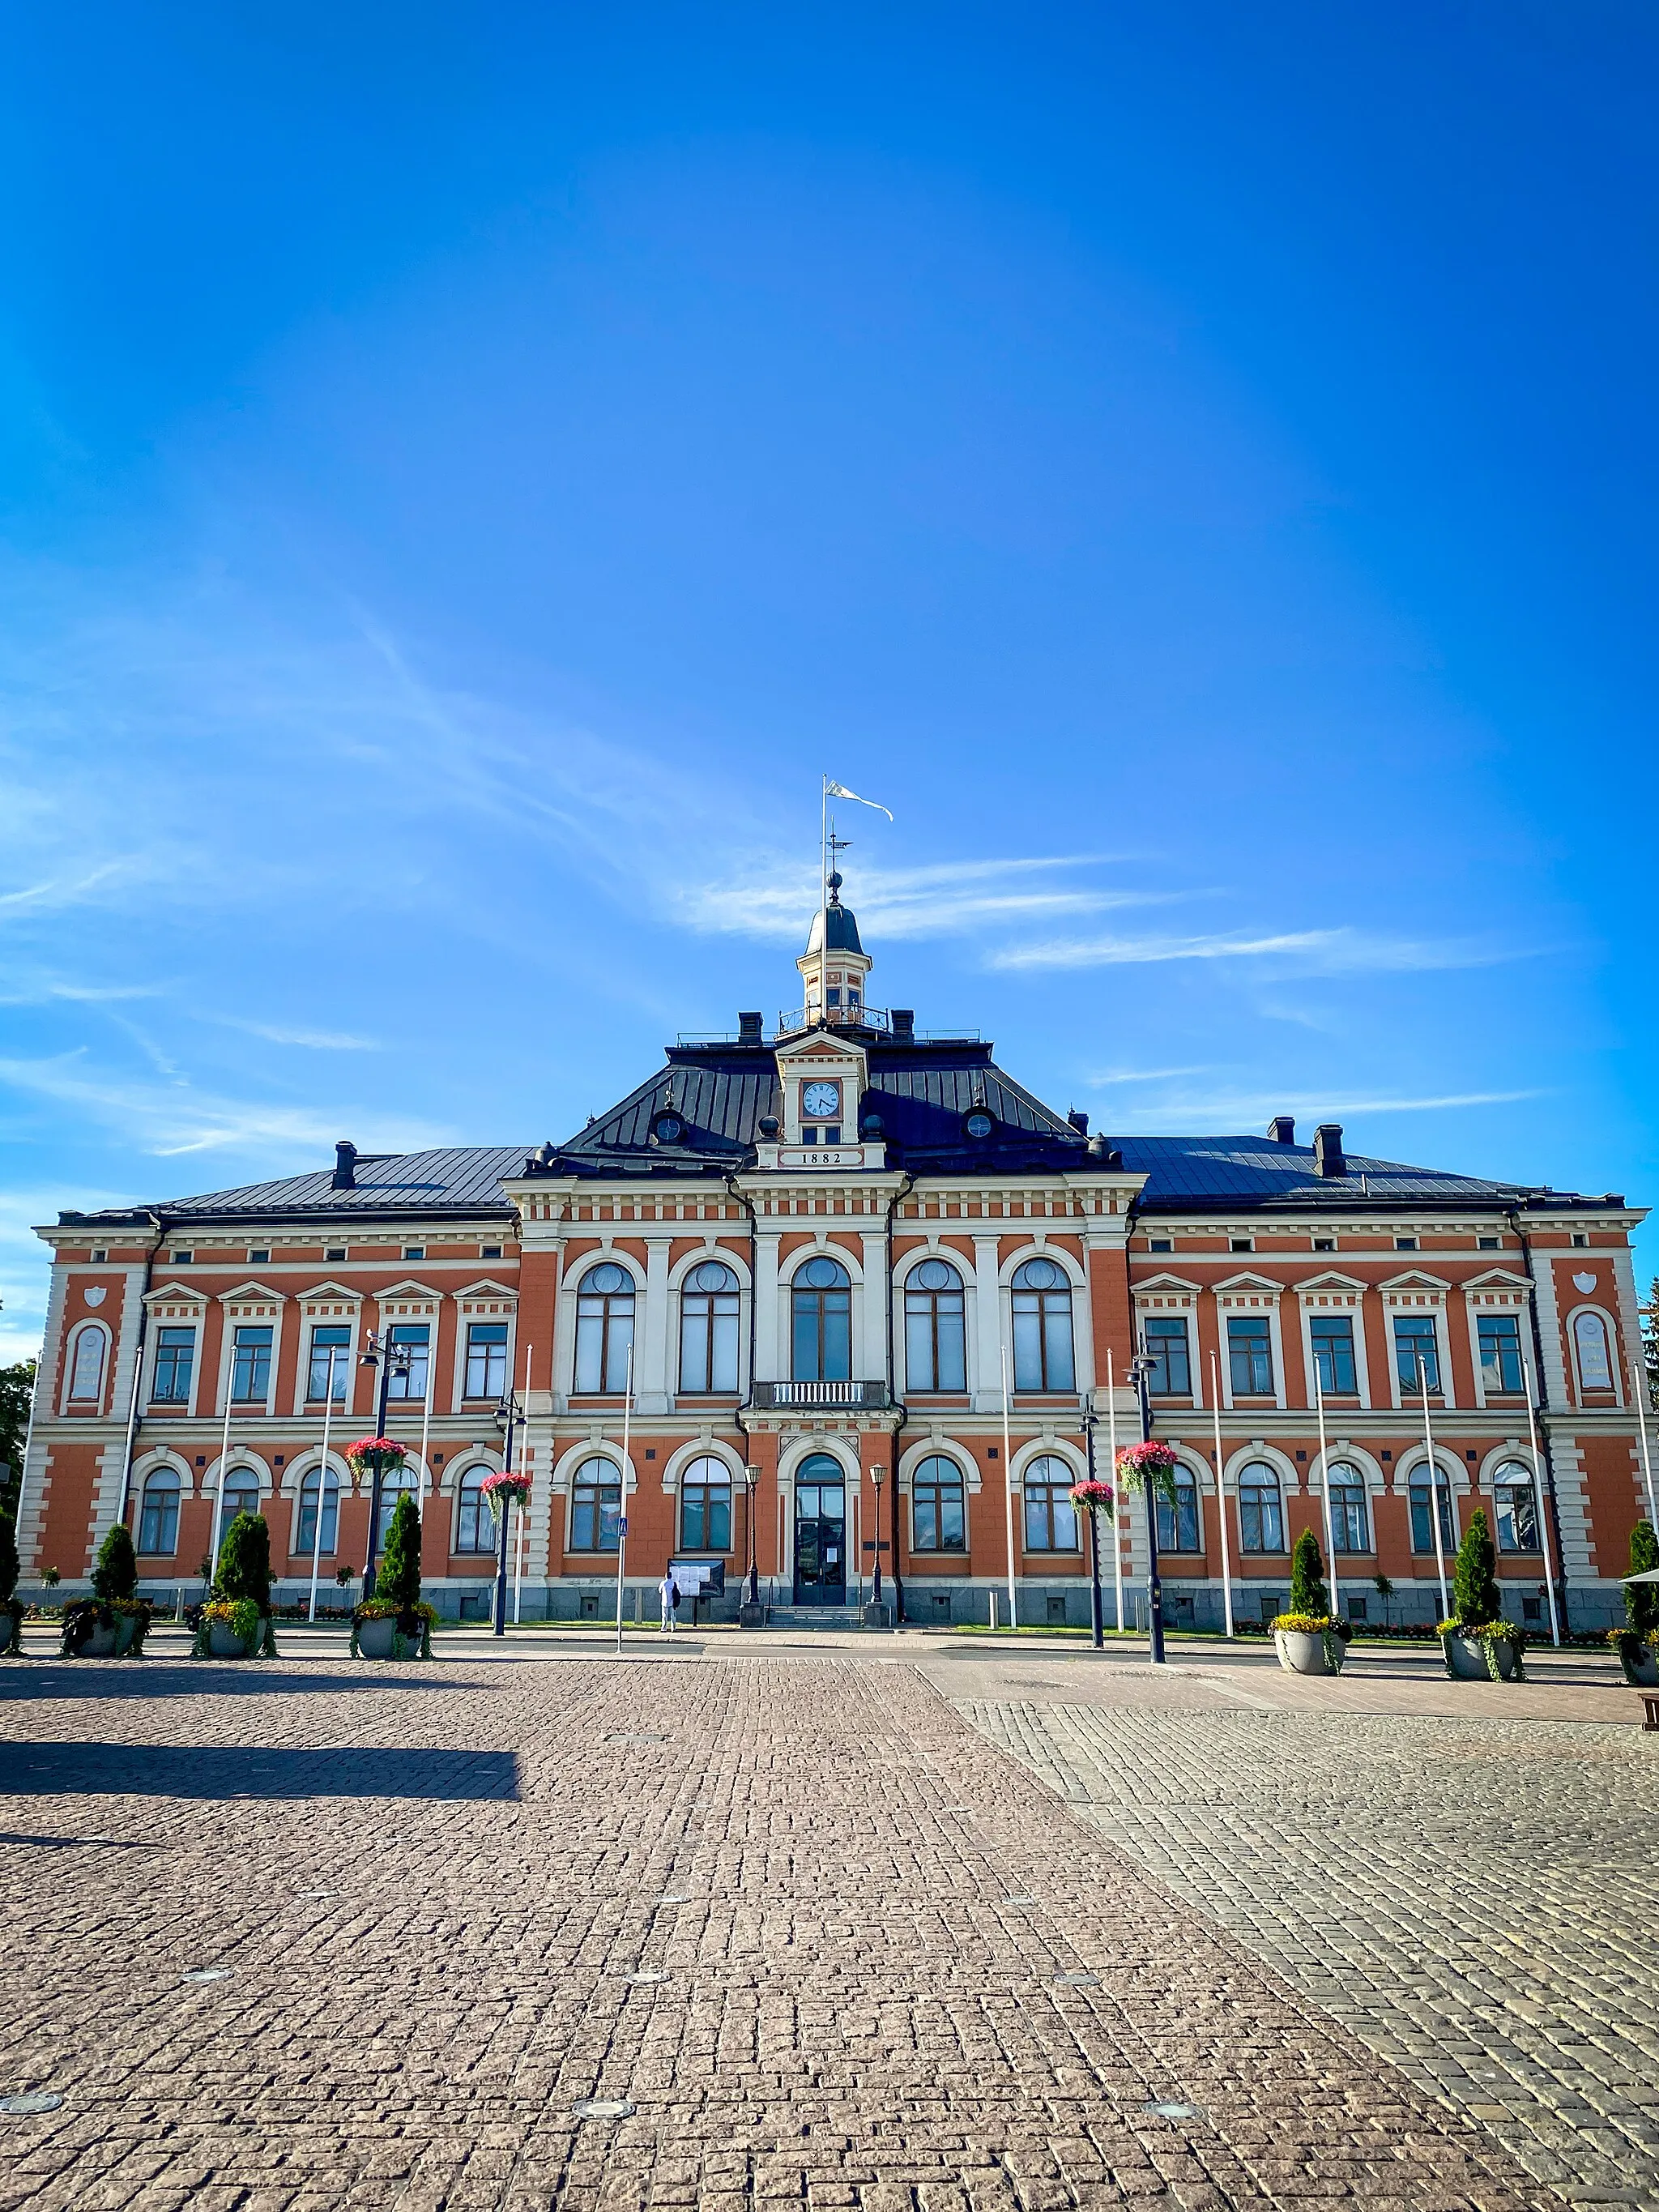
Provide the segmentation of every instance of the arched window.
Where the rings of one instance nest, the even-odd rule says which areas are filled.
[[[1612,1392],[1615,1387],[1609,1337],[1605,1319],[1597,1312],[1584,1310],[1574,1316],[1573,1334],[1581,1390]]]
[[[1178,1464],[1175,1472],[1176,1501],[1173,1508],[1161,1494],[1157,1499],[1158,1537],[1160,1552],[1190,1554],[1201,1553],[1197,1485],[1192,1472],[1183,1465]]]
[[[419,1482],[416,1469],[406,1463],[404,1467],[385,1472],[381,1480],[377,1553],[384,1548],[392,1517],[399,1498],[409,1493],[419,1503]]]
[[[912,1479],[913,1549],[917,1552],[961,1552],[966,1549],[963,1474],[956,1462],[944,1455],[932,1455],[921,1462]]]
[[[691,1461],[680,1477],[681,1540],[684,1551],[725,1553],[731,1549],[732,1474],[727,1464],[712,1455]]]
[[[1070,1391],[1074,1386],[1072,1297],[1069,1279],[1055,1261],[1036,1256],[1024,1263],[1013,1275],[1012,1296],[1015,1389],[1028,1391]]]
[[[1370,1551],[1365,1488],[1360,1471],[1350,1464],[1339,1462],[1329,1468],[1328,1475],[1332,1534],[1334,1548],[1337,1553],[1364,1554]]]
[[[72,1358],[69,1396],[73,1402],[97,1402],[101,1397],[106,1334],[100,1325],[84,1328],[76,1339]]]
[[[618,1551],[620,1543],[621,1492],[620,1469],[615,1462],[598,1455],[585,1462],[577,1471],[573,1486],[570,1547],[572,1552],[593,1553]]]
[[[301,1481],[295,1549],[297,1555],[312,1556],[319,1551],[322,1556],[332,1557],[337,1550],[338,1481],[331,1468],[324,1481],[321,1468],[314,1468],[307,1474]],[[322,1509],[320,1547],[318,1543],[318,1515],[320,1495]]]
[[[848,1271],[838,1262],[821,1254],[806,1261],[795,1273],[792,1285],[792,1373],[795,1380],[847,1380],[851,1378],[851,1289]]]
[[[143,1494],[137,1551],[144,1555],[171,1555],[176,1552],[180,1488],[180,1480],[176,1472],[168,1468],[159,1468],[146,1479]]]
[[[962,1391],[966,1389],[965,1360],[964,1287],[957,1268],[939,1258],[927,1258],[911,1271],[905,1284],[906,1383],[914,1391]]]
[[[1541,1551],[1536,1506],[1536,1495],[1531,1470],[1520,1462],[1504,1462],[1498,1469],[1493,1482],[1497,1511],[1497,1540],[1499,1551],[1514,1553],[1536,1553]]]
[[[1076,1514],[1068,1494],[1074,1476],[1066,1463],[1055,1455],[1042,1455],[1029,1463],[1022,1484],[1024,1504],[1024,1546],[1027,1552],[1074,1553],[1079,1548]],[[1047,1262],[1027,1263],[1047,1266]]]
[[[223,1498],[221,1516],[221,1536],[228,1528],[233,1520],[240,1514],[258,1515],[261,1509],[261,1488],[257,1474],[246,1466],[239,1466],[228,1471],[224,1478]]]
[[[1413,1553],[1429,1556],[1435,1553],[1435,1534],[1430,1519],[1429,1482],[1426,1468],[1420,1468],[1413,1474],[1408,1489]],[[1456,1549],[1449,1483],[1443,1473],[1438,1475],[1437,1486],[1441,1547],[1447,1554]]]
[[[722,1263],[710,1260],[696,1264],[684,1280],[681,1296],[680,1390],[687,1394],[734,1393],[738,1388],[739,1285],[735,1272]]]
[[[493,1471],[489,1466],[476,1466],[467,1470],[461,1478],[458,1492],[458,1508],[455,1552],[462,1555],[489,1555],[495,1550],[495,1533],[494,1516],[481,1486]]]
[[[1251,1462],[1241,1471],[1237,1489],[1242,1549],[1248,1553],[1273,1553],[1285,1552],[1284,1516],[1279,1476],[1272,1467],[1263,1462]]]
[[[635,1287],[633,1277],[617,1263],[606,1261],[592,1267],[581,1279],[578,1291],[575,1376],[574,1386],[577,1392],[622,1394],[627,1388],[635,1318]]]

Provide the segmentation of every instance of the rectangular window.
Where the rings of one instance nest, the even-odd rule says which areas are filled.
[[[1190,1395],[1192,1390],[1188,1332],[1184,1318],[1148,1318],[1143,1329],[1146,1352],[1152,1364],[1147,1388],[1152,1395]]]
[[[1416,1315],[1396,1315],[1394,1322],[1397,1375],[1403,1390],[1422,1391],[1425,1376],[1428,1391],[1437,1394],[1441,1388],[1436,1325],[1432,1313]]]
[[[1401,1236],[1395,1238],[1395,1249],[1398,1251],[1413,1251],[1419,1249],[1419,1239],[1414,1236]]]
[[[1199,1553],[1202,1549],[1200,1540],[1196,1488],[1189,1477],[1180,1472],[1176,1477],[1176,1499],[1173,1509],[1161,1494],[1157,1500],[1158,1539],[1160,1553]]]
[[[426,1256],[426,1249],[424,1245],[409,1245],[403,1248],[403,1259],[414,1261],[423,1260]]]
[[[1075,1553],[1079,1547],[1076,1512],[1069,1497],[1067,1485],[1039,1481],[1027,1484],[1024,1492],[1024,1520],[1025,1549],[1029,1552]]]
[[[1234,1395],[1268,1395],[1273,1391],[1270,1323],[1266,1316],[1235,1316],[1228,1317],[1228,1341],[1231,1387]]]
[[[617,1552],[620,1547],[621,1482],[586,1480],[580,1473],[573,1494],[570,1550],[579,1553]]]
[[[1174,1247],[1172,1239],[1168,1237],[1150,1237],[1148,1241],[1148,1251],[1154,1253],[1172,1253]]]
[[[159,1329],[152,1396],[154,1402],[183,1406],[189,1402],[193,1370],[195,1330],[187,1327],[165,1327]]]
[[[1499,1486],[1496,1492],[1498,1546],[1501,1552],[1530,1553],[1540,1552],[1535,1498],[1531,1484]]]
[[[181,1266],[192,1264],[195,1257],[193,1250],[173,1249],[170,1254],[171,1264]]]
[[[1430,1518],[1428,1483],[1425,1481],[1413,1481],[1409,1495],[1413,1553],[1422,1556],[1435,1553],[1435,1538]],[[1441,1545],[1443,1552],[1449,1556],[1457,1549],[1453,1528],[1449,1487],[1443,1477],[1437,1486]]]
[[[388,1399],[423,1401],[428,1395],[429,1358],[429,1324],[423,1322],[393,1325],[387,1333],[392,1347],[406,1351],[409,1356],[406,1371],[399,1371],[399,1364],[394,1364],[389,1379]]]
[[[469,1399],[499,1399],[505,1395],[507,1386],[507,1326],[504,1323],[474,1322],[468,1326],[465,1395]]]
[[[270,1326],[239,1325],[234,1329],[231,1395],[234,1402],[243,1403],[265,1402],[269,1396],[273,1330]]]
[[[268,1248],[254,1248],[247,1249],[246,1257],[248,1264],[264,1264],[270,1262],[270,1252]]]
[[[1502,1249],[1502,1241],[1500,1237],[1494,1235],[1481,1235],[1477,1237],[1477,1248],[1481,1250],[1498,1250]]]
[[[1520,1393],[1524,1386],[1518,1316],[1511,1314],[1479,1315],[1477,1327],[1483,1388],[1488,1393]]]
[[[1331,1517],[1334,1548],[1340,1553],[1363,1554],[1370,1552],[1365,1495],[1363,1486],[1356,1482],[1344,1482],[1334,1473],[1331,1487]]]
[[[1230,1239],[1230,1250],[1236,1253],[1247,1253],[1254,1250],[1254,1242],[1252,1237],[1246,1237]]]
[[[347,1261],[348,1250],[346,1247],[326,1247],[325,1250],[324,1258],[326,1262],[342,1262]]]
[[[687,1552],[706,1551],[725,1553],[731,1549],[731,1489],[729,1484],[689,1483],[683,1495],[682,1513],[683,1546]]]
[[[313,1325],[311,1335],[307,1392],[307,1402],[322,1402],[330,1393],[330,1365],[332,1354],[332,1399],[337,1405],[345,1401],[349,1359],[350,1330],[346,1325]]]
[[[483,1259],[500,1259],[502,1255],[503,1248],[498,1244],[487,1244],[480,1246],[480,1257]]]
[[[1337,1249],[1336,1240],[1332,1237],[1316,1237],[1312,1239],[1312,1249],[1316,1252],[1334,1252]]]
[[[1310,1318],[1310,1335],[1321,1393],[1323,1396],[1356,1395],[1358,1389],[1352,1324],[1351,1316],[1319,1314]]]

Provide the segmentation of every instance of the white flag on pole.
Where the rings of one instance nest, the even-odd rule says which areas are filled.
[[[891,811],[880,803],[863,798],[836,781],[824,777],[824,797],[835,796],[869,805],[886,815],[890,823],[894,819]]]

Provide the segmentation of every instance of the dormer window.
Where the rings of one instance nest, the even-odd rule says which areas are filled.
[[[842,994],[839,989],[832,987],[827,990],[826,998],[827,1005],[831,1007],[840,1007]]]

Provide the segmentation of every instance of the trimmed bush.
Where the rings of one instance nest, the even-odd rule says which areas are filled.
[[[91,1579],[94,1593],[103,1602],[135,1598],[137,1588],[137,1565],[131,1532],[125,1523],[118,1521],[109,1528],[99,1551]]]
[[[11,1514],[0,1510],[0,1606],[12,1600],[18,1576],[20,1565],[15,1534],[15,1522]]]
[[[1627,1630],[1641,1640],[1659,1631],[1659,1584],[1628,1584],[1624,1591]],[[1645,1518],[1637,1521],[1630,1539],[1628,1571],[1632,1574],[1646,1572],[1659,1567],[1659,1536],[1651,1522]],[[0,1540],[0,1571],[3,1567],[3,1540]],[[3,1575],[0,1573],[0,1594],[3,1594]]]
[[[1495,1553],[1484,1508],[1477,1507],[1473,1513],[1456,1555],[1452,1599],[1452,1618],[1457,1625],[1468,1628],[1480,1627],[1501,1620],[1501,1594],[1494,1574]]]
[[[395,1605],[400,1613],[410,1610],[420,1600],[422,1586],[421,1523],[414,1498],[406,1492],[399,1496],[392,1513],[376,1577],[376,1597]]]
[[[1328,1619],[1330,1609],[1328,1592],[1322,1575],[1323,1562],[1317,1540],[1312,1529],[1307,1529],[1297,1538],[1292,1555],[1291,1586],[1286,1615]]]
[[[270,1532],[264,1516],[239,1512],[224,1535],[221,1547],[215,1595],[222,1601],[252,1601],[261,1615],[269,1614],[272,1575],[270,1561]]]

